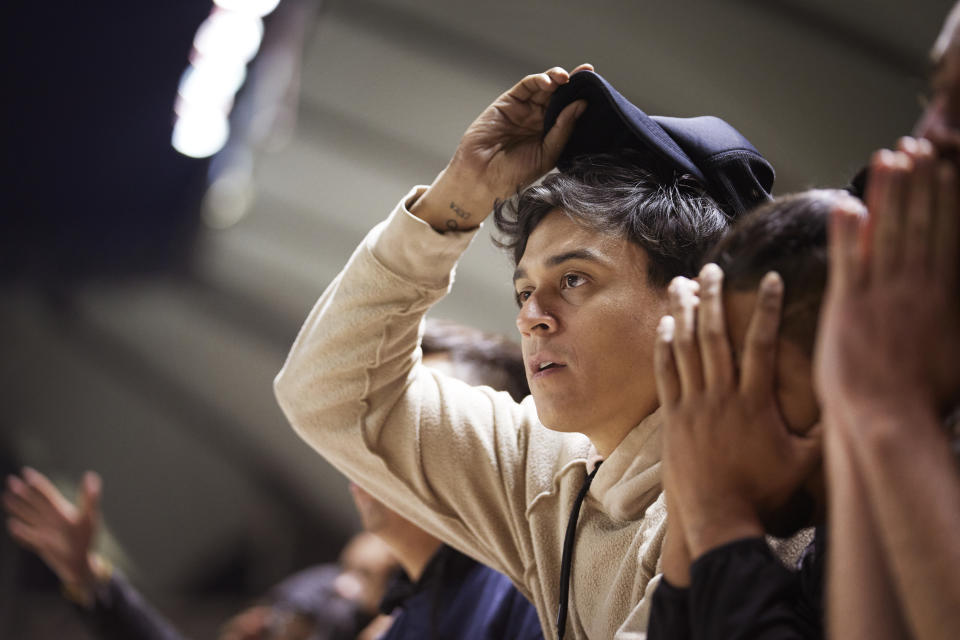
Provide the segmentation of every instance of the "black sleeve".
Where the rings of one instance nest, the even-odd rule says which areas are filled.
[[[676,587],[669,583],[664,576],[653,595],[647,634],[647,640],[690,640],[691,636],[689,609],[689,589]]]
[[[118,571],[114,571],[109,581],[96,589],[94,605],[90,608],[77,607],[86,624],[96,636],[105,640],[187,640],[167,619],[150,605],[143,597]]]
[[[807,553],[799,571],[791,571],[783,566],[762,538],[751,538],[732,542],[707,552],[691,564],[691,585],[689,591],[689,608],[692,637],[698,640],[771,639],[782,640],[823,639],[823,620],[821,603],[822,581],[822,546],[815,539],[816,553]]]

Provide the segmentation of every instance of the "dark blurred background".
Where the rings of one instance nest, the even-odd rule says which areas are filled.
[[[208,1],[45,3],[21,1],[4,3],[3,171],[0,215],[0,467],[6,472],[26,463],[48,474],[71,496],[83,469],[97,469],[104,477],[105,550],[190,633],[209,638],[218,621],[294,569],[333,557],[357,523],[343,479],[293,434],[275,404],[270,383],[310,306],[368,229],[415,183],[428,183],[444,165],[466,125],[494,97],[527,73],[589,61],[631,100],[654,115],[721,115],[744,132],[777,167],[777,192],[844,184],[876,148],[911,130],[927,70],[926,53],[951,3],[860,0],[564,1],[284,0],[262,19],[262,40],[229,109],[229,138],[217,155],[217,123],[178,132],[180,152],[172,144],[178,118],[186,112],[184,74],[190,64],[222,52],[220,40],[193,41],[215,7]],[[5,533],[0,537],[0,638],[79,638],[53,580],[34,557],[16,551]],[[484,233],[464,259],[453,293],[435,314],[512,335],[514,313],[506,263]]]

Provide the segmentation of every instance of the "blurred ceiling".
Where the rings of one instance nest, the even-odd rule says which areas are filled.
[[[845,184],[873,150],[910,131],[923,85],[927,51],[951,2],[718,0],[714,2],[652,0],[632,2],[341,0],[298,14],[306,33],[296,126],[287,140],[252,149],[254,200],[246,216],[223,229],[201,225],[198,186],[206,177],[207,162],[178,159],[167,144],[173,96],[197,25],[209,10],[209,3],[160,3],[149,14],[128,5],[109,7],[113,20],[56,26],[76,45],[72,58],[46,52],[50,68],[102,69],[107,60],[170,44],[170,63],[119,78],[120,90],[109,101],[71,73],[17,78],[40,91],[21,93],[14,106],[22,119],[39,111],[59,137],[33,146],[29,127],[14,127],[16,180],[6,211],[2,330],[0,437],[16,459],[50,473],[67,486],[85,468],[99,469],[105,480],[104,510],[112,535],[136,576],[157,590],[175,590],[194,583],[238,554],[250,565],[249,582],[259,588],[306,560],[331,556],[356,522],[342,477],[294,436],[276,406],[270,385],[303,317],[363,236],[414,184],[427,183],[443,167],[465,127],[492,99],[527,73],[589,61],[644,111],[665,115],[720,115],[742,130],[778,169],[777,192]],[[482,232],[461,264],[453,292],[435,314],[508,334],[514,330],[508,265]],[[152,144],[122,145],[149,118],[162,120]],[[95,137],[84,130],[91,118],[124,124]],[[113,243],[88,230],[129,228]],[[44,222],[32,236],[22,223],[33,215]],[[23,14],[39,22],[40,9]],[[131,116],[131,100],[143,106]],[[129,117],[113,121],[121,107]]]

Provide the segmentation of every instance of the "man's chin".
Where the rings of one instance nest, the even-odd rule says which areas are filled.
[[[542,425],[552,431],[563,432],[565,433],[576,432],[582,429],[582,423],[570,419],[570,415],[565,412],[553,410],[541,410],[539,405],[537,405],[538,413],[538,417]]]

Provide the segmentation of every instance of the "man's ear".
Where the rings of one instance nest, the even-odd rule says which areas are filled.
[[[813,385],[812,370],[813,366],[812,358],[803,347],[788,339],[781,336],[778,341],[775,372],[774,391],[780,412],[790,432],[800,436],[806,435],[820,420],[819,403]]]

